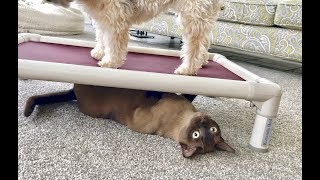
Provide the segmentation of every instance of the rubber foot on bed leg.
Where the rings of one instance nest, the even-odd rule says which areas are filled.
[[[265,153],[269,151],[268,149],[258,148],[255,147],[250,144],[249,143],[249,148],[255,152]]]

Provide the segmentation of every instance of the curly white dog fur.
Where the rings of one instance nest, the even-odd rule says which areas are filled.
[[[176,74],[191,75],[195,75],[202,66],[208,62],[208,49],[210,45],[209,33],[216,18],[218,13],[222,8],[221,0],[74,0],[81,4],[94,22],[96,29],[96,37],[97,42],[96,46],[91,52],[91,56],[100,61],[98,63],[101,67],[118,68],[123,65],[127,52],[127,46],[129,38],[128,32],[130,27],[134,24],[139,24],[148,21],[162,12],[170,9],[179,14],[180,20],[182,27],[182,38],[183,44],[181,53],[181,57],[183,62],[175,71]],[[66,7],[72,0],[46,0]]]

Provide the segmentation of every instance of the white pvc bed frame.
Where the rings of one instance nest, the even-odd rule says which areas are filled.
[[[271,135],[272,123],[277,114],[282,93],[280,86],[264,78],[259,77],[238,65],[232,62],[220,54],[210,53],[210,60],[215,61],[240,77],[246,81],[231,80],[212,78],[190,76],[176,75],[169,74],[105,68],[67,64],[18,59],[18,77],[22,79],[30,79],[51,81],[73,83],[124,88],[149,90],[210,96],[243,99],[250,101],[256,108],[256,116],[249,145],[252,150],[260,152],[267,152]],[[18,35],[18,44],[29,41],[51,43],[86,47],[93,48],[96,42],[44,36],[36,34],[22,33]],[[180,51],[174,50],[168,50],[131,46],[127,49],[132,52],[180,57]]]

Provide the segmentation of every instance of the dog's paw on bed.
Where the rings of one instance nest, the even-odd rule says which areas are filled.
[[[192,68],[190,68],[186,66],[183,64],[179,66],[174,72],[175,74],[184,75],[188,75],[192,76],[193,75],[197,75],[197,70]]]
[[[121,67],[123,63],[121,61],[120,63],[116,61],[113,61],[105,60],[103,57],[102,60],[98,62],[98,64],[100,67],[107,68],[111,68],[115,69]]]
[[[101,60],[103,58],[104,54],[104,53],[103,49],[97,48],[93,48],[95,49],[92,49],[90,53],[91,53],[91,57],[92,57],[97,60]]]

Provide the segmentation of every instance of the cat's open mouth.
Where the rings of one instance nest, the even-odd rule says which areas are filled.
[[[199,147],[191,146],[185,145],[187,144],[180,143],[182,149],[182,153],[185,158],[188,158],[199,152],[203,151],[203,148]]]

